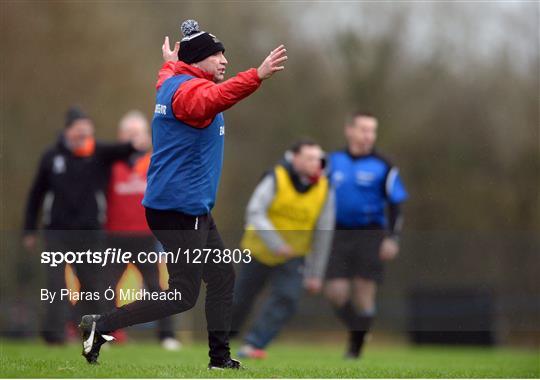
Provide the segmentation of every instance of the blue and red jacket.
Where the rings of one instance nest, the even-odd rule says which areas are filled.
[[[225,129],[224,120],[222,112],[252,93],[259,87],[261,82],[255,69],[250,69],[220,84],[211,81],[211,76],[199,69],[179,61],[165,63],[158,76],[156,103],[152,127],[153,152],[148,173],[148,186],[142,203],[146,207],[161,210],[172,210],[195,216],[208,214],[214,205],[222,167]]]

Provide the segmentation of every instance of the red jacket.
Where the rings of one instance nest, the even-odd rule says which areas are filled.
[[[144,208],[141,203],[147,184],[147,180],[146,176],[150,160],[150,153],[148,153],[137,159],[134,165],[130,165],[124,160],[115,162],[112,167],[107,198],[107,213],[106,230],[112,232],[134,232],[145,235],[151,235],[151,231],[147,225]]]
[[[212,75],[181,61],[169,61],[164,63],[159,72],[156,88],[159,89],[163,82],[174,75],[186,74],[196,77],[180,85],[173,97],[172,107],[176,118],[191,126],[199,128],[207,127],[218,113],[226,110],[258,89],[261,83],[255,68],[242,72],[224,82],[217,84],[212,81]]]

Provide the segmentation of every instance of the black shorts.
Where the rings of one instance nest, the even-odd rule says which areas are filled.
[[[380,245],[386,234],[384,230],[378,226],[364,229],[336,229],[333,242],[332,251],[330,256],[326,274],[327,279],[345,278],[350,279],[357,277],[363,278],[381,283],[384,276],[384,264],[380,258],[379,253]]]

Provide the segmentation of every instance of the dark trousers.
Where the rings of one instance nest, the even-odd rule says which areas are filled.
[[[302,284],[303,278],[302,269],[304,258],[296,258],[275,266],[269,266],[259,262],[255,259],[251,262],[242,266],[235,288],[232,331],[236,333],[240,330],[250,312],[257,297],[268,282],[270,286],[270,293],[254,323],[244,338],[245,342],[261,349],[266,347],[279,333],[285,324],[294,314],[303,289]]]
[[[135,255],[142,251],[147,253],[152,251],[156,252],[161,248],[152,235],[148,235],[133,233],[109,233],[108,238],[108,247],[120,249],[124,252],[130,252]],[[160,285],[158,264],[152,263],[142,263],[137,261],[132,264],[140,271],[146,288],[151,292],[158,292],[162,290]],[[127,264],[113,264],[108,266],[107,284],[105,285],[116,289],[121,278],[127,267]],[[157,335],[160,340],[170,337],[174,337],[173,321],[172,317],[169,317],[158,320]],[[108,305],[110,309],[115,306],[115,300],[111,300]]]
[[[226,264],[219,260],[220,255],[216,251],[223,251],[224,245],[211,214],[196,217],[173,211],[156,210],[147,208],[146,213],[147,222],[155,236],[162,244],[165,251],[176,253],[179,249],[183,252],[187,250],[210,248],[211,252],[206,263],[204,255],[200,263],[193,263],[193,254],[189,255],[190,263],[186,254],[179,254],[177,262],[167,262],[169,277],[169,292],[179,291],[182,295],[181,299],[161,300],[146,300],[136,301],[103,315],[98,324],[98,329],[104,332],[111,331],[132,325],[156,320],[191,309],[196,303],[200,291],[201,281],[205,281],[207,290],[205,307],[211,362],[218,364],[230,356],[229,343],[229,335],[234,282],[234,270],[231,263]]]
[[[46,341],[53,343],[62,343],[65,339],[65,326],[70,317],[73,309],[77,315],[75,320],[80,320],[81,315],[93,313],[99,313],[104,310],[104,303],[101,297],[105,289],[104,270],[99,264],[85,263],[72,264],[81,285],[80,292],[96,292],[100,295],[99,299],[84,300],[78,300],[75,308],[71,308],[68,298],[60,299],[60,291],[67,287],[65,279],[66,263],[62,263],[55,267],[47,266],[47,290],[57,293],[53,303],[46,302],[41,334]],[[103,235],[101,231],[74,231],[67,230],[57,231],[51,230],[45,232],[45,243],[46,251],[54,252],[83,251],[101,251],[104,245]]]

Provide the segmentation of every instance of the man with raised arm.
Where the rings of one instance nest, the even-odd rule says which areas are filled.
[[[229,339],[234,282],[235,275],[232,264],[221,261],[224,245],[211,214],[214,205],[222,167],[225,129],[223,112],[258,89],[262,81],[284,69],[283,63],[287,60],[285,47],[281,44],[267,56],[259,67],[242,72],[223,82],[227,63],[224,46],[214,35],[200,30],[196,20],[187,20],[182,25],[183,40],[171,51],[167,36],[162,49],[165,62],[158,75],[155,112],[152,124],[153,152],[148,173],[148,184],[143,202],[149,227],[168,253],[205,248],[211,249],[211,256],[197,264],[189,260],[191,255],[179,254],[177,262],[168,262],[169,292],[158,300],[146,300],[136,301],[105,314],[84,316],[80,325],[83,341],[83,354],[89,363],[96,363],[101,345],[112,338],[106,333],[123,327],[155,320],[191,309],[196,304],[202,280],[206,283],[207,292],[205,306],[209,343],[210,369],[240,369],[240,363],[230,358]]]

